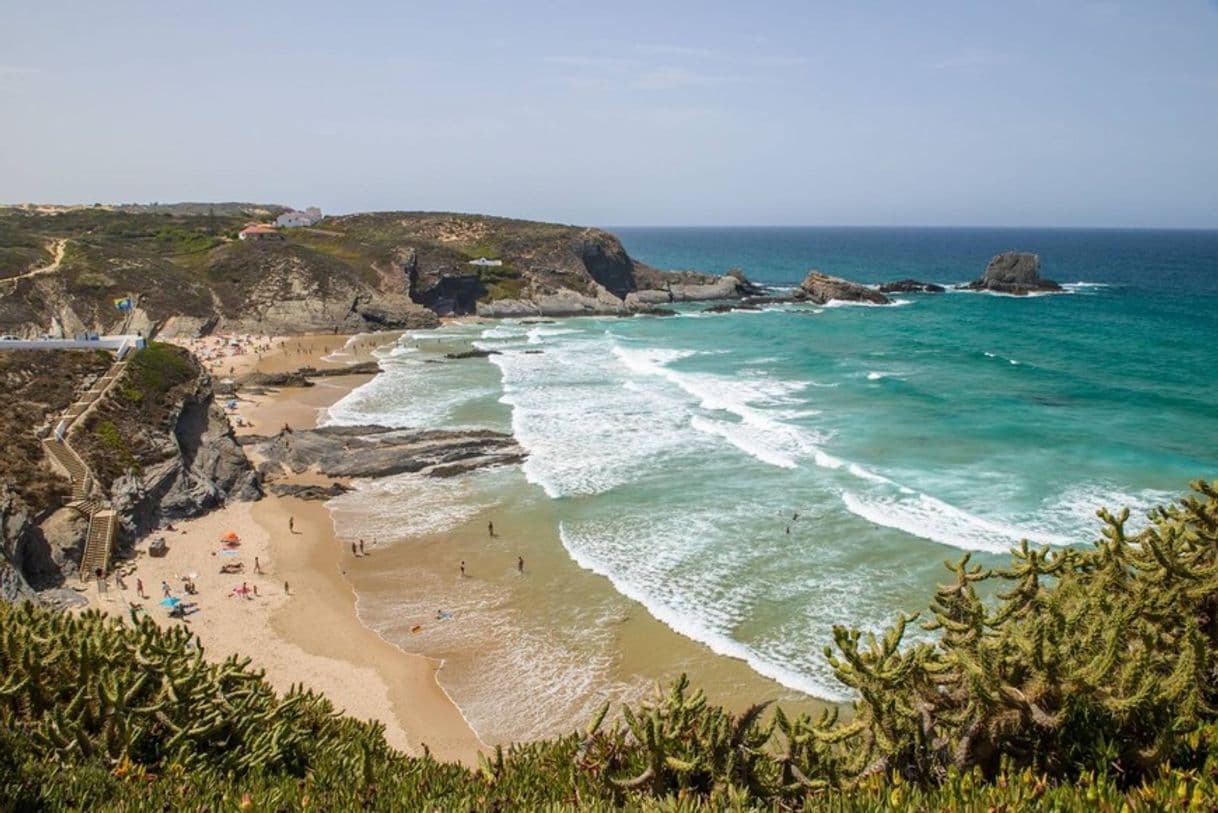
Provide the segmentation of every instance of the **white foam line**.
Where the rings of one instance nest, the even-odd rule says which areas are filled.
[[[786,687],[816,697],[836,702],[844,702],[850,699],[849,695],[811,679],[803,674],[760,657],[747,646],[651,598],[646,592],[601,566],[593,558],[583,555],[569,540],[564,526],[560,521],[559,536],[572,559],[581,567],[608,579],[618,593],[639,603],[655,618],[680,635],[703,644],[719,655],[743,661],[757,673],[774,680]]]

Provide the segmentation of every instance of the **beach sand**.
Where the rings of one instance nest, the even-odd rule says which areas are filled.
[[[282,691],[297,683],[323,693],[349,715],[382,722],[391,745],[415,754],[425,746],[438,757],[472,764],[486,744],[565,733],[585,723],[604,700],[634,702],[684,671],[716,702],[738,710],[759,699],[777,699],[789,711],[813,711],[825,705],[757,674],[739,660],[723,657],[666,627],[636,603],[617,594],[607,580],[579,567],[563,548],[551,503],[516,470],[500,470],[501,488],[493,506],[473,507],[466,519],[442,532],[369,538],[368,556],[353,556],[349,545],[373,517],[428,510],[421,494],[409,492],[346,516],[336,505],[269,495],[257,503],[237,503],[164,533],[170,551],[163,559],[146,556],[148,538],[137,544],[136,572],[126,579],[127,589],[88,594],[94,606],[124,614],[140,577],[150,598],[142,604],[159,623],[177,624],[159,604],[163,580],[182,598],[182,574],[196,573],[198,611],[186,620],[205,648],[218,659],[238,651]],[[395,339],[397,334],[240,339],[241,347],[264,347],[230,356],[214,349],[208,365],[217,378],[357,363]],[[275,434],[286,424],[296,429],[313,427],[326,409],[371,376],[318,377],[312,387],[242,390],[230,415],[238,434]],[[237,554],[221,554],[220,536],[232,529],[242,538]],[[220,575],[219,566],[226,561],[244,562],[244,574]],[[277,482],[330,483],[313,474],[279,478]],[[256,598],[229,597],[243,582],[259,592]],[[489,540],[485,527],[493,519],[499,532]],[[459,488],[458,479],[438,482],[445,489]],[[516,572],[517,555],[526,560],[525,573]],[[464,559],[469,567],[465,578],[457,570]],[[255,556],[265,573],[253,574]],[[350,532],[339,539],[334,525]]]
[[[354,610],[355,597],[341,570],[344,547],[336,540],[328,512],[321,503],[268,495],[257,503],[236,503],[158,534],[165,537],[169,552],[161,559],[146,555],[148,538],[136,544],[135,572],[125,578],[126,590],[112,583],[105,593],[89,588],[90,605],[125,616],[129,602],[139,602],[158,623],[179,624],[160,603],[164,581],[176,597],[198,603],[199,610],[185,619],[207,652],[220,659],[235,651],[251,658],[253,667],[265,670],[268,681],[283,692],[296,683],[325,694],[338,708],[355,717],[384,723],[389,744],[411,753],[420,753],[425,745],[437,757],[472,764],[483,745],[435,678],[441,662],[400,650],[361,624]],[[313,427],[320,413],[369,376],[344,376],[322,379],[316,387],[284,389],[240,401],[237,411],[247,425],[237,432],[277,431],[286,421],[299,428]],[[363,360],[366,351],[354,352],[339,361],[319,361],[315,352],[342,346],[345,336],[294,337],[268,352],[215,360],[216,365],[268,372]],[[222,553],[221,536],[231,530],[241,538],[235,553]],[[243,562],[243,574],[221,575],[219,567],[226,562]],[[194,573],[197,595],[184,594],[182,576]],[[367,351],[391,339],[392,335],[366,339]],[[251,589],[250,598],[231,594],[244,583]],[[142,580],[148,599],[136,596],[136,578]],[[255,557],[264,574],[254,574]],[[287,529],[290,516],[295,533]]]

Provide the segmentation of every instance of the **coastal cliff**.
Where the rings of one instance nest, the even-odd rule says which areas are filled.
[[[195,204],[158,207],[80,207],[49,210],[0,208],[0,332],[29,337],[86,332],[194,336],[217,332],[281,335],[433,327],[441,316],[475,314],[488,316],[618,314],[646,311],[671,302],[740,297],[752,288],[742,276],[660,272],[630,257],[616,236],[599,229],[467,214],[412,212],[382,212],[328,217],[310,227],[269,229],[238,239],[247,223],[265,221],[282,207],[228,204],[210,210]]]
[[[118,549],[166,521],[199,516],[231,500],[259,499],[260,484],[215,398],[211,378],[185,349],[155,343],[131,356],[121,377],[81,419],[68,438],[97,480],[98,494],[108,499],[119,515]],[[82,351],[9,351],[0,356],[0,414],[5,415],[5,463],[0,482],[0,598],[11,601],[34,597],[35,591],[58,587],[77,569],[88,521],[68,505],[68,481],[51,470],[37,439],[78,396],[99,380],[114,359],[109,353]]]

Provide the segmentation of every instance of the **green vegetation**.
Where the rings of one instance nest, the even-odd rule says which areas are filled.
[[[89,464],[101,486],[107,490],[113,480],[132,469],[140,470],[177,452],[169,438],[173,421],[184,398],[195,388],[200,372],[189,352],[179,346],[150,341],[145,348],[131,353],[121,378],[84,419],[82,425],[72,434],[75,448]]]
[[[174,345],[154,341],[147,343],[146,347],[131,354],[120,386],[123,397],[136,404],[153,402],[162,397],[174,387],[192,380],[198,375],[198,371],[188,352]]]
[[[1126,533],[1127,514],[1103,513],[1104,537],[1092,547],[1051,552],[1020,546],[1007,569],[985,571],[964,560],[948,564],[952,579],[935,594],[926,625],[938,640],[901,648],[907,616],[878,638],[838,628],[831,657],[840,679],[858,693],[848,720],[793,718],[760,704],[737,716],[710,705],[682,679],[652,701],[608,723],[607,706],[585,730],[561,739],[494,750],[475,770],[397,754],[385,745],[379,726],[338,717],[325,699],[297,689],[280,698],[240,660],[209,663],[184,628],[163,630],[144,617],[124,623],[89,612],[76,617],[34,608],[0,608],[0,797],[22,809],[279,809],[527,810],[539,809],[740,810],[1213,810],[1218,793],[1218,688],[1214,661],[1218,636],[1218,484],[1194,483],[1196,494],[1152,513],[1152,527],[1133,536]],[[987,605],[976,588],[990,580],[1007,586]]]
[[[104,420],[99,422],[93,427],[92,431],[100,443],[107,451],[112,459],[125,470],[131,468],[139,468],[139,464],[125,442],[121,433],[112,421]]]

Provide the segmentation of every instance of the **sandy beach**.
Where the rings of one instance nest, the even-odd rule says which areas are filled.
[[[90,605],[123,616],[132,602],[164,624],[186,623],[209,653],[220,659],[235,651],[249,657],[273,685],[284,692],[297,683],[325,694],[338,708],[355,717],[382,722],[389,743],[412,754],[427,748],[438,757],[472,763],[482,744],[437,680],[439,661],[400,650],[360,623],[355,611],[355,597],[342,571],[352,554],[335,537],[328,512],[321,503],[268,495],[258,503],[233,503],[223,509],[161,531],[169,550],[164,557],[147,556],[149,538],[137,542],[133,569],[121,586],[112,579],[107,590],[88,589]],[[374,337],[310,336],[289,338],[245,337],[215,341],[207,365],[215,376],[341,365],[367,359],[369,351],[393,336]],[[235,414],[241,418],[239,433],[275,432],[286,423],[299,428],[311,428],[325,408],[369,378],[365,376],[330,376],[313,387],[282,389],[240,398]],[[162,601],[166,586],[173,597],[198,605],[184,620],[172,619]],[[221,538],[232,531],[240,544],[227,548]],[[223,565],[241,565],[241,572],[224,574],[219,571]],[[186,579],[194,582],[196,594],[185,593]],[[137,580],[142,583],[147,599],[137,595]]]

